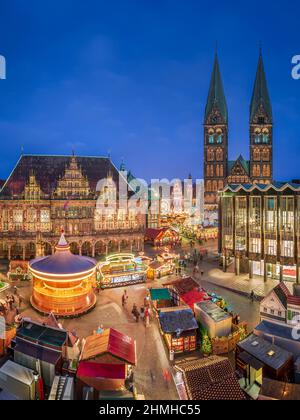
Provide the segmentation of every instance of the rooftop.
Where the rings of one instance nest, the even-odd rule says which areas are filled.
[[[17,338],[27,339],[33,342],[43,345],[49,345],[55,347],[62,347],[66,342],[68,338],[68,334],[67,331],[61,329],[55,328],[45,325],[29,320],[24,320],[21,325],[17,330]]]
[[[282,368],[291,358],[292,360],[293,355],[287,351],[281,348],[258,336],[252,334],[242,341],[238,343],[238,347],[253,356],[258,360],[264,364],[271,367],[276,370]]]
[[[204,302],[199,302],[194,305],[198,307],[208,315],[210,316],[210,318],[217,322],[223,321],[225,319],[231,318],[231,316],[217,305],[211,301],[202,301]]]
[[[92,360],[106,353],[109,353],[118,359],[124,362],[132,365],[136,365],[136,351],[135,340],[128,336],[111,328],[105,330],[100,334],[95,334],[87,337],[81,354],[80,360],[85,361]]]
[[[243,400],[247,399],[240,386],[228,359],[217,356],[212,356],[207,358],[184,362],[176,365],[176,368],[183,373],[184,381],[188,396],[190,400]]]
[[[162,330],[165,333],[181,333],[185,331],[195,330],[198,328],[198,324],[191,309],[181,309],[177,310],[175,306],[175,308],[165,309],[160,310],[159,318]]]

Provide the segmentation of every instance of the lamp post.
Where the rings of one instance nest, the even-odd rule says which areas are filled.
[[[39,399],[39,395],[37,391],[38,384],[39,378],[39,374],[37,370],[35,370],[33,371],[33,375],[35,386],[35,400]]]

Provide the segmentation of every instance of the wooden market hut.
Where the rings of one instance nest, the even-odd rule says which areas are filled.
[[[159,317],[160,327],[169,350],[177,353],[190,352],[196,350],[196,345],[198,324],[191,309],[184,307],[174,307],[172,308],[165,308],[160,310]]]
[[[130,368],[136,365],[136,343],[134,339],[114,329],[110,328],[105,330],[100,334],[95,334],[87,337],[84,341],[77,372],[77,396],[79,399],[82,395],[84,387],[92,387],[94,390],[94,396],[98,399],[100,391],[118,391],[125,388],[125,381],[128,376]]]
[[[264,378],[267,378],[282,381],[292,380],[293,362],[293,354],[270,342],[258,336],[252,334],[236,345],[236,351],[235,355],[236,359],[236,369],[238,369],[250,386],[256,383],[261,385]]]
[[[168,288],[152,288],[154,289],[150,289],[150,295],[152,304],[155,310],[158,310],[166,307],[170,307],[174,306],[174,305],[172,301],[170,292]]]
[[[145,241],[150,243],[156,247],[167,246],[173,246],[179,243],[180,239],[180,237],[178,233],[174,230],[169,228],[147,228],[145,232]]]

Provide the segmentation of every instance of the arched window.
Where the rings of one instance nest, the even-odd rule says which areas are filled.
[[[214,175],[214,167],[212,164],[210,167],[210,176],[213,177]]]
[[[216,168],[216,176],[219,177],[220,176],[219,171],[220,173],[219,169],[219,165],[217,165]]]
[[[217,181],[213,181],[212,185],[212,189],[215,193],[218,189],[218,186]]]
[[[259,149],[254,149],[253,154],[253,158],[255,161],[259,161],[260,159],[260,153]]]
[[[268,149],[264,149],[263,152],[263,160],[265,161],[269,161],[270,157],[270,154]]]
[[[209,179],[206,184],[206,190],[210,192],[211,190],[211,182]]]
[[[220,165],[220,167],[219,176],[222,177],[224,176],[224,170],[223,165]]]
[[[222,190],[224,186],[223,185],[223,181],[219,181],[218,186],[218,190]]]
[[[208,143],[210,144],[214,144],[214,135],[213,134],[209,134],[208,139]]]

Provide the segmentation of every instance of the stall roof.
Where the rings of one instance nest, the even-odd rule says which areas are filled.
[[[117,364],[95,363],[88,362],[84,361],[80,361],[77,373],[77,377],[89,377],[103,379],[125,379],[126,375],[125,368],[125,364]]]
[[[165,288],[157,288],[155,289],[151,289],[150,292],[151,298],[153,301],[162,300],[170,300],[171,298],[170,292],[169,289]]]
[[[33,343],[32,344],[24,341],[17,343],[16,347],[14,348],[14,352],[24,354],[37,360],[41,360],[46,362],[50,364],[56,365],[59,360],[61,357],[61,353],[57,351],[48,349],[38,346]]]
[[[1,377],[3,375],[11,377],[18,381],[23,383],[27,385],[31,385],[34,380],[33,376],[33,372],[32,370],[27,368],[12,361],[8,360],[0,369],[0,373]]]
[[[293,355],[287,351],[269,342],[258,336],[252,334],[242,341],[238,343],[238,347],[257,359],[264,364],[276,370],[280,369],[282,367],[291,359],[292,359]],[[267,354],[270,352],[274,352],[274,354]]]
[[[287,340],[292,340],[298,343],[300,343],[300,337],[297,337],[293,338],[292,335],[292,328],[287,325],[283,325],[270,322],[263,320],[260,324],[255,327],[255,330],[271,336],[279,337],[283,338]]]
[[[194,309],[194,304],[205,301],[209,301],[211,299],[207,294],[205,291],[193,290],[181,295],[181,299],[189,306],[192,308],[190,309]]]
[[[57,347],[62,347],[66,343],[68,336],[67,331],[57,328],[55,328],[45,325],[29,320],[24,320],[21,325],[17,330],[17,338],[27,339],[31,341],[36,342],[42,345],[49,345]]]
[[[191,309],[183,309],[179,310],[175,309],[173,310],[161,310],[159,316],[161,327],[164,333],[174,333],[198,329],[198,324]]]
[[[82,351],[81,358],[82,361],[92,360],[106,353],[110,353],[110,354],[128,364],[135,365],[136,363],[136,349],[135,340],[128,336],[122,333],[111,328],[112,329],[106,329],[103,333],[99,334],[95,334],[87,337]]]
[[[206,300],[207,301],[198,302],[194,305],[198,307],[203,311],[215,322],[219,322],[224,320],[225,319],[231,318],[231,316],[221,308],[213,302],[212,301]]]
[[[177,365],[176,368],[183,373],[184,383],[190,400],[245,400],[246,398],[236,378],[235,374],[229,361],[227,358],[216,356],[210,356],[212,357],[183,362]]]
[[[272,380],[264,377],[260,393],[259,400],[262,396],[264,397],[276,400],[300,400],[300,384],[293,384]]]
[[[166,286],[171,286],[175,288],[177,292],[181,295],[196,289],[198,290],[200,287],[198,283],[191,277],[186,277],[182,278],[178,278],[178,279],[171,282],[164,283],[163,285]]]

